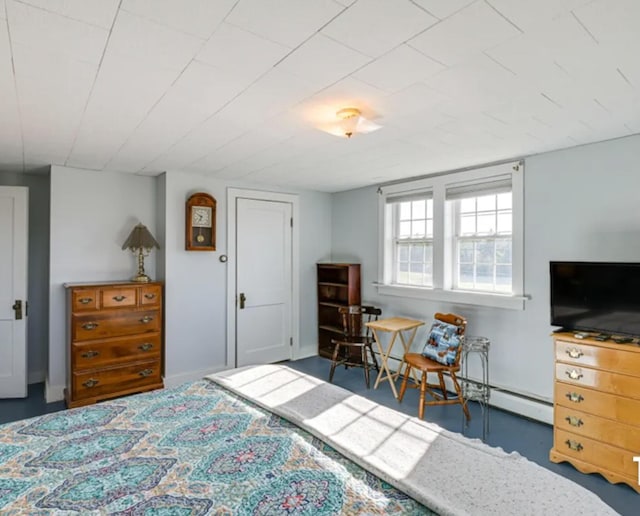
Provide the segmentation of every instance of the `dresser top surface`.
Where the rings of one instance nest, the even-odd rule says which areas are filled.
[[[576,338],[574,333],[568,332],[557,332],[552,335],[555,342],[560,341],[603,348],[612,349],[622,351],[640,352],[640,344],[636,342],[637,338],[632,342],[626,343],[617,343],[612,340],[600,341],[596,340],[592,337]]]
[[[163,283],[158,281],[144,282],[136,282],[128,280],[111,280],[113,281],[81,282],[74,282],[64,283],[63,286],[65,289],[80,288],[102,287],[117,286],[115,287],[132,286],[137,286],[158,285],[163,285]]]

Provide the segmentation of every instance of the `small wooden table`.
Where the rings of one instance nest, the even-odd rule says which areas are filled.
[[[382,380],[389,380],[393,393],[397,399],[398,395],[394,382],[401,373],[404,362],[404,354],[408,352],[411,346],[415,336],[417,328],[425,324],[423,321],[400,317],[394,317],[370,322],[365,325],[372,330],[381,358],[381,367],[373,389],[376,389]],[[403,358],[396,373],[391,373],[387,363],[391,352],[398,336],[399,336],[403,347]],[[386,351],[383,347],[378,332],[387,332],[391,333],[389,342]],[[402,332],[410,332],[407,340]]]

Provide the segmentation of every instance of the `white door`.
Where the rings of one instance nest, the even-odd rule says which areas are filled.
[[[236,204],[236,361],[238,367],[253,364],[277,362],[291,358],[292,250],[291,203],[239,198]]]
[[[0,187],[0,398],[27,397],[27,354],[26,331],[27,260],[28,189],[24,187]]]

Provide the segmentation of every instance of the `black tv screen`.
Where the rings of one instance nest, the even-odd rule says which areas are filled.
[[[592,331],[614,335],[618,334],[640,336],[640,263],[570,262],[561,262],[555,261],[550,263],[551,295],[551,325],[559,326],[569,331]]]

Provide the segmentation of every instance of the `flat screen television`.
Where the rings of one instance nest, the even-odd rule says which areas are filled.
[[[559,326],[568,331],[591,331],[613,335],[640,336],[640,263],[574,262],[551,261],[550,265],[551,293],[551,325]]]

